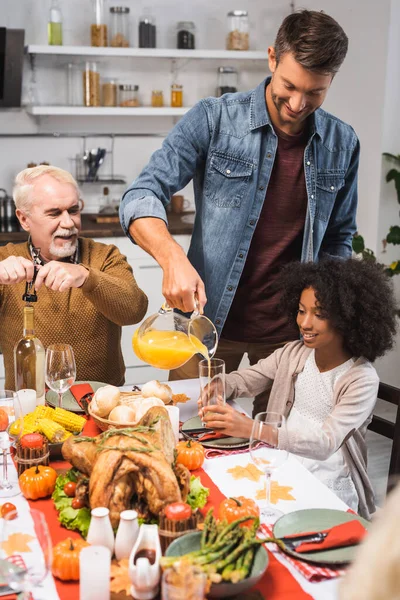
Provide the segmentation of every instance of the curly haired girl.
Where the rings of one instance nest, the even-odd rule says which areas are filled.
[[[396,326],[396,307],[391,284],[381,266],[366,261],[329,259],[318,263],[294,263],[287,266],[282,273],[282,289],[281,308],[296,322],[301,334],[301,340],[289,343],[252,367],[230,373],[226,378],[226,394],[228,399],[253,396],[269,390],[268,410],[284,414],[287,419],[287,428],[282,430],[270,429],[268,442],[299,456],[302,463],[352,508],[367,518],[375,511],[374,494],[367,474],[365,434],[376,402],[379,379],[372,362],[392,347]],[[253,420],[227,405],[203,406],[199,399],[199,412],[206,426],[227,434],[246,438],[250,437]]]

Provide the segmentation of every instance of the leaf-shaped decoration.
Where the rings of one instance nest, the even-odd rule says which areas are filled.
[[[295,497],[290,493],[294,488],[290,486],[282,486],[276,481],[271,481],[271,504],[277,504],[279,500],[290,501],[294,501]],[[256,492],[256,500],[266,500],[266,489],[264,488]]]
[[[129,575],[129,559],[123,559],[118,562],[112,564],[110,574],[111,578],[110,587],[110,591],[117,593],[124,591],[129,598],[131,595],[131,581]]]
[[[264,473],[256,467],[253,463],[250,463],[244,467],[238,465],[234,467],[227,470],[227,473],[230,473],[235,480],[248,479],[252,481],[259,482],[260,478],[264,476]]]
[[[6,553],[7,556],[12,556],[10,555],[23,552],[27,553],[32,551],[28,544],[36,538],[28,534],[18,532],[10,535],[7,540],[2,542],[1,545],[2,550]]]

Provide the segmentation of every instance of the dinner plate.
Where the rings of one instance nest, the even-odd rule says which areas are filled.
[[[293,534],[298,534],[308,532],[318,532],[346,522],[358,520],[367,530],[370,524],[368,521],[353,513],[330,509],[306,509],[289,513],[284,515],[277,520],[273,527],[273,535],[277,538],[279,538]],[[292,550],[285,546],[285,552],[297,558],[313,563],[331,565],[337,565],[351,562],[358,546],[350,546],[333,549],[328,549],[324,551],[299,553]]]
[[[225,438],[207,441],[203,442],[199,442],[205,447],[215,448],[222,449],[234,449],[247,447],[249,444],[249,440],[244,438],[232,437]],[[196,437],[191,435],[190,433],[186,433],[186,430],[196,429],[202,427],[202,423],[200,417],[196,416],[186,421],[182,426],[181,430],[184,436],[193,440],[198,441]]]
[[[68,391],[63,394],[62,401],[62,408],[63,408],[72,412],[83,412],[82,409],[76,401],[73,395],[69,389]],[[58,394],[50,389],[46,394],[46,401],[48,405],[55,407],[58,405]],[[88,383],[92,388],[95,393],[100,387],[102,387],[108,384],[100,382],[92,381],[77,381],[73,384],[75,385],[84,383]]]

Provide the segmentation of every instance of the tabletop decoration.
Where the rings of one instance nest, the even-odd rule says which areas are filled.
[[[276,504],[281,500],[288,501],[295,501],[296,499],[290,492],[294,489],[290,486],[284,486],[280,485],[278,481],[271,481],[271,503]],[[264,500],[266,497],[266,488],[256,491],[256,500]]]
[[[248,463],[246,466],[242,466],[238,465],[234,467],[227,469],[226,473],[230,473],[235,480],[248,479],[252,481],[257,482],[263,477],[264,477],[264,473],[260,470],[252,463]]]
[[[33,552],[28,543],[35,541],[35,537],[31,535],[17,532],[9,535],[7,539],[1,542],[1,548],[4,553],[8,556],[12,556],[14,554],[22,552],[22,553],[26,553]]]
[[[111,554],[108,548],[101,546],[89,546],[81,549],[79,558],[80,564],[80,600],[110,600],[110,582]]]
[[[129,597],[131,588],[131,581],[129,575],[129,559],[127,558],[121,559],[123,560],[116,561],[111,564],[111,569],[110,573],[111,577],[110,590],[112,592],[118,593],[123,592]]]
[[[54,576],[64,581],[79,581],[79,558],[81,550],[90,544],[81,539],[66,538],[53,547],[53,555],[52,572]]]

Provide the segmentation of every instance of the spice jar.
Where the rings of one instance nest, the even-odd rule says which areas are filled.
[[[100,76],[97,69],[97,62],[86,62],[85,69],[83,72],[83,104],[88,107],[92,106],[100,106]]]
[[[152,107],[162,107],[164,106],[163,95],[163,91],[159,90],[153,90],[152,92],[151,103]]]
[[[117,106],[117,84],[115,79],[103,79],[102,88],[102,105],[104,106],[113,107]]]
[[[229,50],[249,50],[249,29],[248,12],[246,11],[237,10],[228,12],[228,32],[226,48]]]
[[[183,105],[183,90],[182,85],[175,84],[171,84],[171,107],[182,107]]]
[[[129,36],[129,16],[130,8],[123,6],[114,6],[110,8],[110,41],[109,45],[112,47],[130,47]]]
[[[182,21],[177,23],[177,49],[195,49],[195,26],[193,22],[189,21]]]
[[[156,27],[154,17],[148,15],[140,17],[139,22],[139,48],[156,48]]]
[[[104,47],[108,45],[107,40],[107,26],[105,20],[104,4],[103,0],[93,0],[93,6],[94,10],[93,15],[93,21],[91,25],[91,46]]]
[[[238,74],[235,68],[227,66],[223,66],[218,68],[218,79],[217,96],[220,96],[226,93],[233,93],[237,92],[237,82]]]
[[[120,84],[119,87],[119,105],[122,107],[137,107],[140,105],[138,95],[139,86],[130,84]]]

